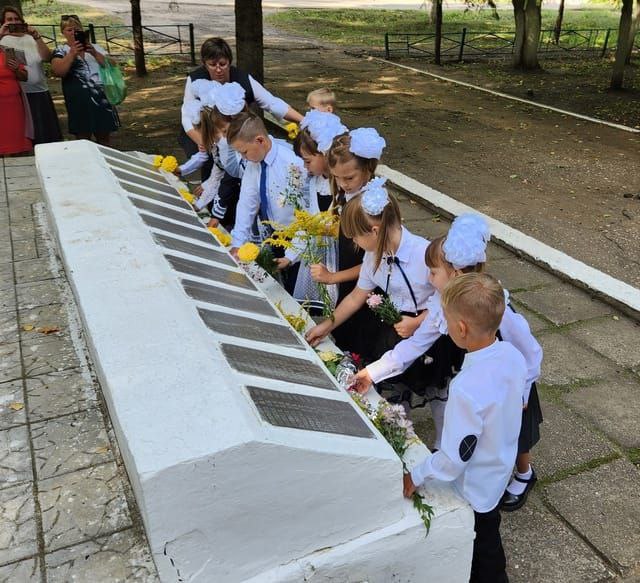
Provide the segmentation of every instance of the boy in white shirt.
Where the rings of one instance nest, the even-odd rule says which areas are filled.
[[[236,257],[238,247],[252,239],[252,226],[258,218],[264,239],[269,234],[262,224],[267,221],[285,226],[294,221],[294,211],[298,209],[308,209],[309,199],[307,173],[302,159],[295,155],[293,151],[269,135],[262,120],[252,113],[242,113],[232,121],[227,131],[227,141],[247,162],[242,178],[234,228],[231,232],[232,240],[231,253]],[[297,254],[294,249],[286,249],[283,258],[281,248],[275,247],[273,251],[277,258],[278,269],[282,270],[285,287],[289,292],[293,291],[298,265],[289,266],[295,259]]]
[[[510,343],[497,340],[496,336],[505,308],[504,294],[501,285],[488,274],[470,273],[455,278],[443,289],[442,302],[449,333],[456,345],[467,350],[461,370],[451,383],[445,415],[441,449],[412,469],[404,478],[404,495],[410,497],[418,486],[430,478],[450,482],[474,509],[476,539],[474,543],[470,583],[507,583],[505,554],[501,543],[499,503],[510,478],[517,452],[524,393],[527,383],[527,367],[523,355]]]

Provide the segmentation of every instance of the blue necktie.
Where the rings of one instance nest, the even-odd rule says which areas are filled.
[[[269,220],[268,212],[269,206],[267,195],[267,165],[264,160],[260,162],[261,168],[260,181],[259,185],[260,203],[259,216],[261,221],[265,221]]]

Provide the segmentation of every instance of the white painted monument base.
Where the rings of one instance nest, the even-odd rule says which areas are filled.
[[[425,498],[436,509],[429,537],[411,503],[402,497],[402,462],[345,391],[339,388],[314,351],[286,323],[262,290],[250,281],[170,185],[172,178],[155,170],[140,158],[81,141],[36,146],[36,163],[66,272],[79,307],[85,333],[162,582],[208,583],[315,580],[348,582],[429,581],[462,582],[468,580],[473,536],[473,513],[447,486],[426,489]],[[424,446],[416,446],[416,458],[429,454]]]

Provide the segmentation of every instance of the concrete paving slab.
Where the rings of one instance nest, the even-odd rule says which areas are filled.
[[[503,259],[515,257],[513,253],[507,249],[495,243],[490,242],[487,247],[486,256],[487,254],[488,267],[491,267],[492,262]]]
[[[633,321],[623,316],[616,316],[616,320],[612,317],[597,321],[582,323],[568,330],[568,335],[579,340],[620,365],[630,368],[636,368],[640,366],[640,322]]]
[[[18,343],[11,343],[7,344],[0,344],[0,382],[5,382],[17,379],[22,377],[22,365],[21,360],[20,347]]]
[[[32,204],[28,203],[19,201],[14,204],[11,204],[9,208],[10,208],[11,220],[19,223],[27,221],[33,218],[33,211]]]
[[[38,557],[28,559],[7,565],[0,566],[0,583],[39,583],[42,581]]]
[[[37,552],[35,512],[35,508],[31,483],[13,486],[0,490],[0,565],[12,563],[33,555]],[[7,569],[5,574],[13,571],[11,569]],[[15,582],[21,579],[14,579]]]
[[[66,583],[70,581],[93,581],[116,582],[135,581],[141,583],[153,583],[158,581],[153,562],[147,549],[141,543],[142,535],[131,530],[128,530],[51,553],[46,556],[46,563],[48,583]]]
[[[95,408],[75,414],[59,417],[31,425],[32,439],[38,480],[48,478],[91,466],[98,465],[114,459],[110,447],[101,412]]]
[[[19,335],[16,318],[15,311],[10,311],[6,312],[0,312],[0,344],[17,342],[19,339]]]
[[[542,346],[544,353],[541,380],[544,384],[555,385],[564,385],[576,382],[602,378],[613,374],[616,370],[616,366],[610,361],[577,342],[563,333],[552,332],[538,334],[538,340]]]
[[[581,388],[562,395],[562,399],[591,423],[598,428],[614,441],[627,448],[640,448],[640,380],[632,375],[618,374],[601,381],[591,386]]]
[[[511,258],[495,261],[488,263],[486,271],[498,279],[506,289],[511,291],[520,290],[528,290],[543,285],[549,285],[558,283],[558,279],[551,274],[528,262],[513,257]]]
[[[36,189],[40,187],[40,183],[38,177],[33,175],[28,177],[10,178],[6,177],[5,182],[7,189],[8,193],[14,192],[18,192],[28,190],[32,190]]]
[[[16,157],[4,158],[4,165],[5,169],[15,166],[35,166],[35,156],[20,156]]]
[[[24,402],[24,391],[22,379],[5,383],[0,383],[0,430],[2,430],[21,425],[26,424],[26,408]]]
[[[539,478],[547,478],[553,476],[560,476],[562,472],[585,464],[596,459],[606,457],[616,453],[610,444],[601,436],[590,430],[588,426],[575,415],[562,406],[552,402],[542,401],[542,405],[544,421],[541,428],[541,439],[532,452],[534,464]]]
[[[568,284],[559,284],[561,285],[530,291],[525,291],[515,294],[518,300],[534,311],[541,314],[559,326],[574,322],[612,314],[613,308],[593,298],[586,293]]]
[[[426,238],[430,240],[441,235],[445,235],[448,231],[450,224],[442,220],[434,222],[432,219],[419,219],[417,220],[406,220],[404,224],[412,233]]]
[[[11,237],[14,242],[18,240],[25,239],[29,239],[33,237],[34,229],[33,221],[28,219],[20,222],[12,222],[10,227]]]
[[[57,338],[69,336],[69,322],[67,310],[63,304],[51,304],[49,305],[23,310],[19,310],[19,316],[21,325],[19,332],[21,339],[26,342],[34,340],[44,341]],[[25,330],[25,326],[28,327],[33,326],[33,329]],[[57,327],[58,331],[54,331]]]
[[[13,248],[11,242],[2,242],[0,245],[0,264],[5,264],[13,262]]]
[[[600,582],[612,577],[613,573],[574,532],[548,510],[534,492],[529,497],[526,505],[515,513],[502,513],[501,534],[507,557],[507,572],[512,583],[575,583]]]
[[[20,284],[45,280],[53,279],[55,276],[51,268],[49,259],[44,258],[43,258],[14,262],[16,283]]]
[[[7,289],[7,288],[11,289],[15,285],[14,276],[13,265],[10,263],[0,264],[0,290]]]
[[[30,238],[13,241],[13,257],[15,261],[34,259],[38,257],[37,249],[35,240],[35,236]]]
[[[11,191],[7,193],[10,208],[16,206],[31,205],[43,202],[42,192],[39,187],[26,190]]]
[[[554,325],[535,314],[516,300],[514,296],[511,296],[510,301],[514,309],[519,313],[524,316],[529,324],[532,333],[535,335],[540,332],[554,326]]]
[[[123,480],[114,462],[39,481],[39,498],[42,514],[45,547],[48,552],[111,534],[131,526],[131,521],[124,493]]]
[[[79,412],[97,406],[97,395],[91,379],[88,374],[84,373],[79,369],[71,369],[60,372],[56,372],[32,377],[25,379],[28,396],[28,406],[30,419],[34,422]]]
[[[626,459],[620,459],[586,472],[549,485],[545,487],[545,495],[556,511],[605,556],[623,571],[640,565],[640,471]]]
[[[51,279],[40,282],[32,282],[16,285],[18,303],[20,310],[28,309],[51,304],[58,304],[62,303],[61,282],[56,279]]]
[[[21,166],[9,166],[4,170],[4,174],[6,178],[16,178],[33,177],[37,177],[37,172],[35,166],[25,165]]]
[[[26,425],[19,426],[0,431],[0,488],[5,488],[9,486],[25,482],[30,482],[33,478],[32,474],[31,459],[29,440],[29,433]]]
[[[410,417],[413,423],[416,433],[422,441],[430,447],[432,447],[435,440],[435,427],[429,406],[413,409],[410,414]]]
[[[69,369],[75,369],[80,368],[81,364],[71,338],[65,337],[55,337],[22,342],[22,353],[25,375],[31,377]]]

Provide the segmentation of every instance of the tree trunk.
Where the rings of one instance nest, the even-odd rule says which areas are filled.
[[[554,28],[554,41],[557,46],[559,43],[560,37],[562,29],[563,20],[565,4],[565,0],[560,0],[557,17]]]
[[[636,35],[640,29],[640,0],[636,0],[636,9],[635,14],[633,17],[629,38],[628,52],[626,62],[626,64],[630,64],[633,49]]]
[[[537,0],[512,0],[514,11],[516,30],[514,42],[513,66],[527,70],[539,69],[538,52],[538,48],[541,31],[541,14],[540,5]]]
[[[437,20],[438,3],[439,4],[441,4],[441,0],[433,0],[431,1],[430,12],[430,24],[435,24]]]
[[[0,0],[0,11],[6,7],[7,6],[11,6],[16,8],[22,11],[21,0],[16,0],[14,1],[10,0]]]
[[[238,67],[251,75],[262,84],[264,79],[263,58],[263,25],[261,0],[235,0],[236,47],[236,54]]]
[[[147,75],[143,37],[142,20],[141,13],[140,0],[130,0],[131,6],[132,29],[133,31],[134,51],[136,72],[137,77],[142,77]]]
[[[619,26],[618,39],[615,56],[611,81],[610,89],[618,90],[623,88],[624,76],[626,60],[629,53],[629,46],[630,34],[632,23],[632,16],[633,0],[623,0]]]
[[[441,65],[441,55],[442,33],[442,25],[443,17],[442,4],[442,0],[434,0],[434,4],[436,5],[435,22],[435,61],[437,65]]]

